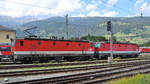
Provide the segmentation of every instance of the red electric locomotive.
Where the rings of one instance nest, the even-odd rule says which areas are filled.
[[[21,39],[17,39],[15,44],[12,48],[14,55],[14,61],[29,62],[33,61],[37,61],[37,60],[41,62],[56,59],[56,60],[59,59],[71,60],[76,59],[81,59],[92,58],[94,54],[94,44],[92,42],[86,41],[80,41],[64,40],[57,40],[49,39],[33,38],[23,38]]]
[[[11,46],[9,45],[0,45],[0,61],[7,61],[11,59],[12,59],[12,55]]]
[[[137,44],[125,43],[114,43],[113,46],[113,56],[116,57],[138,57],[138,56],[140,53],[139,48]],[[106,42],[101,42],[103,43],[99,42],[95,44],[95,56],[99,58],[107,58],[110,54],[111,52],[110,47],[110,43]]]

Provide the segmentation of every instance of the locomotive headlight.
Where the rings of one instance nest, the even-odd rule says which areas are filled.
[[[10,55],[5,55],[5,58],[8,58],[9,56]]]
[[[92,51],[92,48],[87,49],[90,51]]]
[[[18,56],[14,55],[14,59],[17,59],[17,57]]]

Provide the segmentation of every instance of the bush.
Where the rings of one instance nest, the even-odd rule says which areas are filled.
[[[122,78],[116,81],[114,80],[109,82],[108,84],[150,84],[150,75],[139,74],[131,77]]]

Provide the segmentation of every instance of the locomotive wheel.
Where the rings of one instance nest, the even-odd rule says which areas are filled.
[[[23,60],[21,60],[21,63],[25,64],[29,64],[33,63],[31,58],[23,58]]]
[[[80,58],[78,57],[64,57],[64,60],[71,62],[74,61],[76,61]]]
[[[88,56],[83,56],[85,57],[79,57],[79,59],[77,60],[81,61],[85,61],[90,59],[94,59]]]
[[[41,63],[45,63],[49,62],[48,59],[44,58],[45,59],[40,59],[39,62]]]
[[[54,57],[54,60],[57,62],[61,62],[62,59],[63,61],[64,57],[62,56],[60,57]]]

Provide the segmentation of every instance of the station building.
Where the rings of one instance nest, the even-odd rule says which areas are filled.
[[[10,44],[15,41],[16,35],[16,31],[14,30],[1,25],[0,26],[0,44]]]

